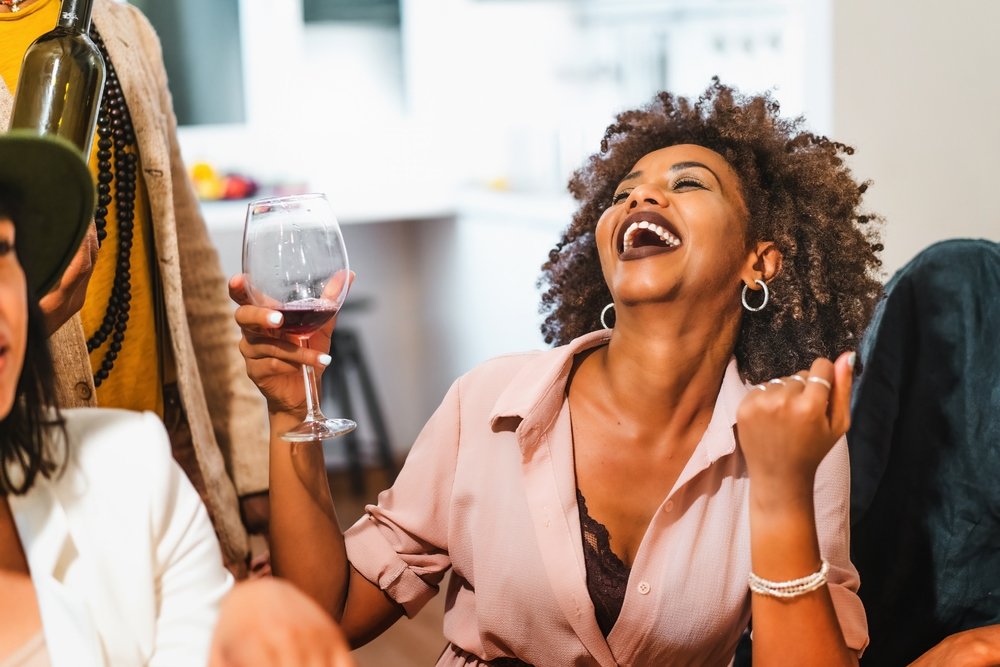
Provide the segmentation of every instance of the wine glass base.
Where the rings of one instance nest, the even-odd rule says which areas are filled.
[[[357,425],[354,421],[346,419],[333,419],[327,418],[313,421],[304,421],[292,430],[285,433],[280,437],[284,440],[290,442],[306,442],[336,438],[346,434],[356,429]]]

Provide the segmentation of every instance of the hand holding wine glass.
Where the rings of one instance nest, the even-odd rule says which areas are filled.
[[[350,273],[346,250],[338,223],[329,203],[323,195],[312,194],[252,201],[248,208],[243,250],[244,291],[251,304],[281,313],[280,322],[268,322],[280,326],[281,332],[295,339],[302,351],[308,348],[310,338],[333,319],[345,300],[350,285]],[[348,419],[328,419],[320,410],[314,369],[310,362],[302,363],[308,355],[298,355],[298,361],[289,359],[288,351],[277,346],[275,351],[283,351],[285,363],[301,363],[305,394],[306,416],[303,422],[281,437],[294,443],[338,437],[354,429],[357,425]],[[252,326],[254,315],[243,312],[241,326]]]
[[[282,329],[283,319],[279,311],[266,307],[254,305],[247,292],[245,274],[237,274],[229,280],[229,297],[239,306],[235,312],[235,318],[242,331],[243,338],[240,344],[240,351],[244,358],[248,375],[266,399],[269,412],[287,414],[301,421],[307,413],[306,396],[301,365],[310,365],[320,373],[333,360],[326,352],[330,347],[336,317],[317,329],[309,339],[309,347],[300,347],[297,336],[285,334]]]

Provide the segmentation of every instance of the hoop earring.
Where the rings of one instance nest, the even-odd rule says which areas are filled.
[[[614,302],[611,302],[604,307],[601,312],[600,317],[601,324],[603,325],[604,329],[612,329],[607,323],[605,318],[609,310],[612,310],[614,307]]]
[[[755,283],[761,286],[763,293],[763,300],[759,306],[754,307],[750,306],[747,300],[747,295],[749,290],[749,286],[745,284],[742,290],[741,299],[743,307],[748,311],[753,312],[758,312],[764,309],[769,300],[769,291],[767,285],[763,280],[755,279]]]

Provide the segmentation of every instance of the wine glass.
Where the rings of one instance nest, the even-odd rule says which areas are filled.
[[[336,315],[347,296],[349,285],[348,257],[339,224],[328,200],[323,194],[305,194],[252,201],[248,206],[243,243],[243,266],[249,297],[253,304],[279,311],[283,316],[282,332],[296,337],[300,346],[307,347],[309,338]],[[321,413],[315,373],[312,365],[302,364],[307,410],[305,421],[281,436],[285,441],[302,442],[334,438],[354,430],[357,425],[353,420],[327,418]]]

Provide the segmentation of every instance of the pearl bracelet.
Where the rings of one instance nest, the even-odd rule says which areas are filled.
[[[829,563],[823,558],[819,571],[798,579],[783,581],[773,581],[762,578],[752,572],[749,575],[749,589],[754,593],[771,597],[786,599],[797,597],[813,591],[825,585],[828,579]]]

